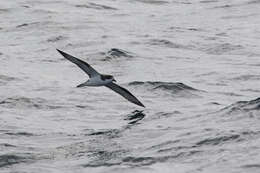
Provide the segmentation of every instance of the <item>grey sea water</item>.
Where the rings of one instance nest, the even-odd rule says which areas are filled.
[[[104,173],[138,172],[143,173],[194,173],[198,172],[213,173],[227,172],[229,173],[260,172],[260,9],[260,0],[74,0],[1,0],[0,5],[0,160],[0,173],[79,173],[83,172]],[[107,88],[75,88],[79,84],[88,78],[78,67],[64,59],[55,49],[60,49],[86,61],[102,73],[114,75],[119,84],[125,87],[145,104],[145,109],[136,106]]]

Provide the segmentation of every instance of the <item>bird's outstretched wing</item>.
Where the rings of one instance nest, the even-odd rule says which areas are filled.
[[[127,90],[124,88],[112,82],[108,84],[105,86],[111,89],[119,94],[129,101],[140,106],[145,107],[138,99]]]
[[[94,77],[92,76],[100,75],[96,70],[87,63],[81,60],[66,53],[58,49],[57,50],[58,52],[68,60],[75,64],[80,68],[87,74],[90,76],[88,77]]]

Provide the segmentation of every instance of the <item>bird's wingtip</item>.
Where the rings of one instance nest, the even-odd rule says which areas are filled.
[[[138,105],[141,106],[145,108],[145,106],[140,102],[139,101]]]
[[[62,51],[56,48],[57,51],[61,53]]]

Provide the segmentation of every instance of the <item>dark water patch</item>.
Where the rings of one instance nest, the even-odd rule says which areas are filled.
[[[183,150],[188,150],[194,148],[194,146],[174,146],[172,147],[168,147],[162,148],[157,150],[158,153],[166,153],[178,151]]]
[[[58,147],[55,149],[56,153],[55,155],[58,155],[63,156],[66,158],[75,158],[77,159],[82,158],[86,160],[86,164],[81,165],[84,167],[94,167],[101,166],[106,164],[115,163],[116,163],[129,151],[124,149],[116,142],[110,138],[105,136],[92,136],[91,138],[87,137],[88,141],[72,143],[68,145]]]
[[[197,89],[193,88],[182,83],[176,82],[178,83],[169,82],[149,81],[144,82],[138,81],[133,81],[135,82],[130,82],[129,85],[132,86],[141,86],[152,87],[152,89],[158,89],[173,90],[177,88],[177,89],[186,90],[184,89],[198,91]]]
[[[157,112],[149,116],[148,119],[153,120],[161,119],[165,119],[176,116],[182,115],[182,112],[178,111],[173,111],[171,112]]]
[[[247,139],[251,139],[250,138],[254,140],[255,140],[260,137],[260,131],[257,131],[248,130],[240,132],[241,136],[243,136],[243,138]]]
[[[256,168],[260,169],[260,164],[247,164],[240,167],[244,168]]]
[[[53,15],[57,14],[56,10],[55,12],[54,9],[49,9],[51,10],[47,9],[35,9],[31,12],[34,13],[37,15],[41,15],[39,14],[46,15],[47,14],[52,15],[55,14]]]
[[[168,1],[156,0],[136,0],[134,1],[141,2],[146,4],[150,4],[159,5],[168,4],[169,2]]]
[[[241,81],[257,80],[260,80],[260,75],[243,75],[233,78],[232,79],[232,80]]]
[[[244,4],[232,4],[228,3],[230,4],[219,5],[214,7],[214,9],[226,9],[235,7],[239,7],[243,5]],[[232,3],[232,2],[231,1],[231,3]]]
[[[85,109],[88,108],[92,108],[90,106],[86,105],[76,105],[77,108]]]
[[[145,117],[145,113],[144,115],[143,111],[136,110],[132,112],[133,113],[128,114],[126,118],[125,119],[125,120],[129,120],[131,121],[127,124],[135,124],[141,120]]]
[[[100,10],[117,10],[119,9],[110,6],[98,4],[96,3],[90,3],[92,2],[85,4],[75,5],[75,7],[82,8],[86,8]]]
[[[65,40],[67,38],[63,36],[54,36],[56,37],[52,37],[48,39],[47,38],[47,42],[57,42],[63,40]]]
[[[168,30],[173,30],[175,32],[183,32],[190,31],[199,32],[204,31],[204,30],[200,28],[190,27],[184,28],[186,27],[173,26],[168,28],[170,29]]]
[[[108,61],[110,60],[119,58],[124,57],[129,58],[133,58],[134,56],[133,54],[127,51],[121,49],[115,48],[110,49],[106,54],[105,52],[105,58],[102,60]]]
[[[43,30],[48,29],[52,27],[57,27],[58,24],[60,24],[60,23],[56,23],[52,21],[41,21],[43,22],[39,22],[23,23],[21,24],[16,26],[16,30],[20,29],[18,30],[29,29],[27,28],[32,29],[38,29],[36,28]]]
[[[225,20],[226,19],[240,19],[252,17],[257,17],[258,15],[258,13],[252,13],[254,14],[240,15],[231,15],[222,17],[220,18]]]
[[[225,32],[221,32],[214,35],[222,37],[227,37],[229,35]]]
[[[164,142],[151,146],[152,147],[147,148],[147,150],[157,150],[157,152],[164,152],[164,150],[167,150],[168,152],[169,147],[171,151],[173,147],[172,146],[182,141],[178,139],[176,140],[171,141],[173,140],[171,140]]]
[[[11,166],[15,164],[24,163],[32,162],[33,161],[33,157],[29,154],[3,154],[5,155],[0,155],[0,168],[3,167]]]
[[[13,97],[5,99],[1,101],[0,102],[0,106],[3,106],[9,108],[27,108],[44,109],[54,109],[61,108],[61,106],[56,106],[52,104],[48,104],[48,101],[42,98],[33,98],[23,97],[15,96],[17,97]]]
[[[259,4],[260,2],[259,0],[250,0],[252,1],[248,1],[247,4]]]
[[[144,82],[138,81],[133,81],[135,82],[131,82],[127,85],[131,86],[142,87],[146,89],[146,90],[153,91],[164,92],[172,94],[181,94],[181,96],[185,96],[185,92],[187,96],[199,96],[194,93],[199,91],[201,90],[198,90],[189,86],[179,82],[175,83],[171,82],[163,82],[153,81],[155,82],[149,81]]]
[[[219,1],[217,0],[204,0],[200,1],[200,3],[214,3]]]
[[[12,132],[9,132],[5,133],[6,135],[17,136],[23,136],[27,137],[36,136],[32,133],[26,132],[18,132],[14,133]]]
[[[221,5],[217,5],[214,7],[212,8],[215,9],[227,9],[235,7],[242,7],[249,4],[254,4],[255,2],[259,3],[259,1],[258,0],[254,1],[255,0],[244,3],[240,3],[226,2],[226,4]]]
[[[24,23],[24,24],[17,25],[16,28],[18,28],[25,27],[29,25],[28,23]]]
[[[244,48],[242,45],[235,45],[228,43],[224,43],[222,44],[218,44],[208,45],[203,48],[202,47],[202,51],[204,51],[209,54],[220,55],[231,52],[231,51],[240,50]]]
[[[161,46],[170,48],[181,49],[191,49],[194,47],[190,45],[184,45],[176,43],[174,43],[168,40],[164,39],[152,39],[150,40],[149,40],[148,44],[154,46]]]
[[[0,75],[0,84],[7,84],[7,83],[15,80],[19,80],[17,78],[4,75]],[[0,55],[1,55],[1,54],[0,53]]]
[[[154,157],[133,157],[129,156],[131,157],[127,157],[122,160],[123,163],[129,165],[129,164],[137,166],[137,165],[142,166],[151,165],[157,162],[158,159]]]
[[[242,91],[251,92],[260,93],[260,90],[256,89],[241,89],[243,90],[239,90]]]
[[[234,5],[226,4],[227,5],[223,5],[214,7],[214,8],[218,9],[221,8],[219,9],[228,8],[234,7]]]
[[[88,163],[84,164],[83,164],[80,166],[87,167],[108,167],[122,164],[122,161],[121,161],[124,156],[127,155],[128,151],[129,150],[120,149],[122,148],[115,143],[111,143],[108,147],[105,143],[100,149],[100,146],[94,147],[95,148],[91,147],[90,148],[87,152],[88,153],[87,155],[90,160]],[[115,145],[117,146],[114,146]]]
[[[11,10],[10,9],[0,8],[0,14],[3,13],[7,13]]]
[[[27,5],[22,5],[22,7],[27,8],[31,8],[31,6]]]
[[[17,78],[4,75],[0,75],[0,81],[12,81],[17,79]]]
[[[0,146],[5,147],[9,147],[13,148],[17,146],[6,143],[0,143]]]
[[[232,96],[239,97],[243,96],[243,95],[231,92],[217,92],[218,94],[222,94],[228,96]],[[224,86],[226,86],[225,84]],[[220,84],[220,86],[221,86],[221,85]]]
[[[122,132],[118,129],[111,129],[107,130],[101,131],[92,132],[88,134],[85,135],[90,136],[101,136],[99,135],[105,136],[111,138],[116,138],[121,136],[120,132],[121,133]]]
[[[233,114],[241,112],[258,111],[260,110],[260,97],[254,100],[248,101],[239,101],[235,103],[220,110],[220,112],[225,112],[227,114]]]
[[[222,105],[220,103],[216,102],[209,102],[208,105]]]
[[[178,152],[174,154],[170,155],[154,157],[138,157],[130,156],[123,158],[122,163],[123,165],[136,166],[147,166],[152,165],[156,163],[163,163],[173,159],[179,159],[193,156],[193,155],[201,153],[201,151],[193,150],[192,151]]]
[[[136,166],[147,166],[152,165],[156,163],[163,163],[169,160],[174,159],[178,159],[182,158],[189,157],[195,154],[200,153],[200,151],[194,150],[186,152],[178,152],[177,154],[162,156],[155,157],[147,156],[139,156],[141,157],[135,156],[131,156],[121,157],[123,156],[127,154],[128,153],[123,152],[119,155],[115,155],[117,156],[117,158],[113,155],[110,154],[112,153],[105,153],[107,152],[101,153],[102,157],[97,157],[100,159],[91,162],[87,164],[81,165],[84,167],[108,167],[116,165]]]
[[[108,163],[104,162],[106,163],[94,163],[84,164],[81,166],[86,168],[89,167],[93,167],[91,168],[95,167],[93,168],[98,167],[109,167],[119,165],[121,165],[121,162],[113,163]]]
[[[97,164],[101,165],[106,164],[112,164],[116,163],[116,165],[119,161],[118,157],[119,158],[123,157],[127,152],[126,150],[120,149],[114,149],[110,150],[97,150],[91,151],[90,157],[94,158],[93,159],[89,164]]]
[[[198,142],[197,142],[195,146],[199,146],[198,147],[205,145],[218,145],[233,141],[237,141],[241,140],[240,135],[236,134],[233,135],[223,136],[218,137],[210,138],[205,139]]]

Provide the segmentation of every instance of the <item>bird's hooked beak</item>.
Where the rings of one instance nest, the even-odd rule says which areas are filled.
[[[86,86],[85,83],[82,83],[78,85],[77,84],[77,88]]]

